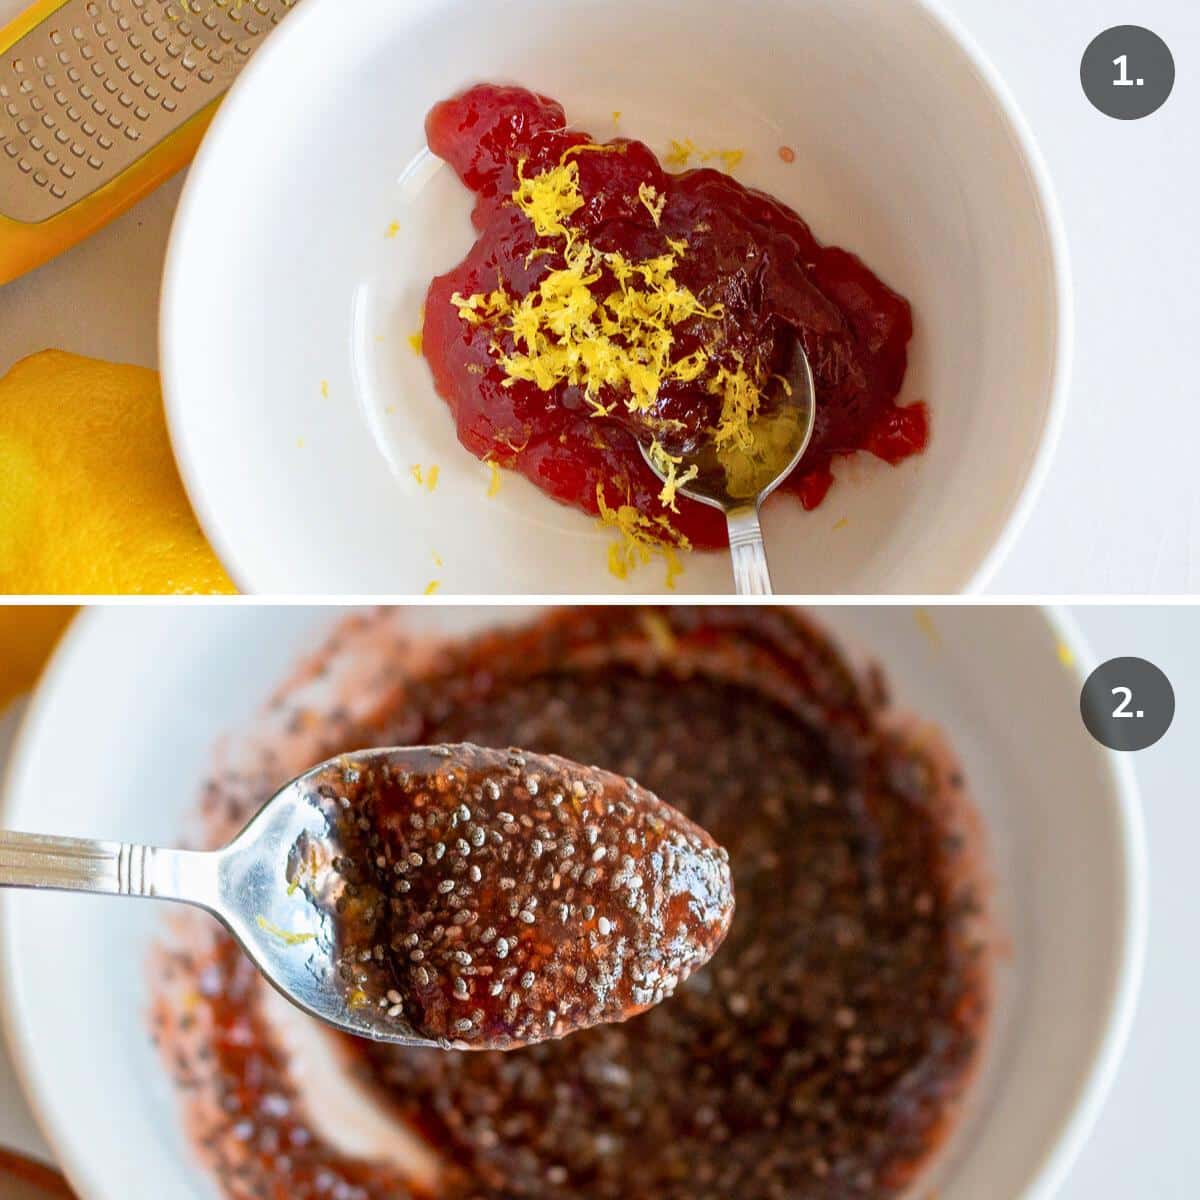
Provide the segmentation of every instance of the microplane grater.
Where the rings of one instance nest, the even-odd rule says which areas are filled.
[[[188,161],[216,104],[251,54],[298,0],[42,0],[0,33],[0,283],[27,267],[53,255],[110,219]]]

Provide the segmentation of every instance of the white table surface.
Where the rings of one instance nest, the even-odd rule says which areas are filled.
[[[1144,656],[1162,667],[1173,681],[1177,699],[1176,723],[1160,743],[1134,757],[1144,804],[1149,837],[1151,917],[1145,980],[1134,1030],[1114,1088],[1097,1127],[1058,1200],[1193,1200],[1200,1171],[1200,1139],[1196,1132],[1197,1073],[1200,1069],[1200,962],[1196,954],[1197,881],[1196,849],[1200,844],[1200,811],[1192,781],[1200,675],[1200,608],[1095,608],[1075,609],[1075,616],[1098,661],[1124,655]],[[0,1045],[0,1143],[36,1156],[50,1157],[24,1105],[4,1051]],[[0,722],[0,764],[14,721],[12,713]]]
[[[1200,160],[1195,151],[1199,115],[1200,5],[1188,0],[943,0],[995,61],[1029,119],[1056,181],[1072,252],[1077,303],[1076,363],[1071,405],[1055,466],[1025,534],[992,583],[992,591],[1011,594],[1200,593],[1200,405],[1197,280],[1200,275]],[[160,263],[181,181],[175,180],[99,234],[51,264],[0,291],[0,372],[26,354],[50,346],[122,361],[155,365],[155,320]],[[1110,120],[1089,106],[1079,84],[1079,62],[1086,44],[1104,28],[1135,21],[1156,30],[1172,48],[1178,69],[1174,93],[1160,112],[1136,123]],[[19,11],[27,0],[0,0],[0,21]]]

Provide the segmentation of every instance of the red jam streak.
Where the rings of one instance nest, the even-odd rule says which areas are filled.
[[[567,223],[599,250],[642,260],[669,252],[667,238],[688,242],[673,274],[708,306],[721,303],[723,360],[784,364],[797,337],[809,357],[816,383],[817,419],[809,450],[782,488],[797,495],[806,509],[818,507],[833,482],[833,458],[864,450],[893,465],[925,449],[929,432],[925,404],[897,405],[912,331],[911,307],[848,251],[819,244],[805,222],[786,205],[711,168],[668,174],[645,144],[618,137],[619,153],[575,153],[584,205]],[[482,84],[433,107],[426,121],[428,144],[477,196],[472,220],[480,235],[463,262],[431,283],[426,300],[423,345],[438,390],[454,413],[459,440],[471,453],[520,472],[556,500],[596,513],[598,484],[609,504],[626,500],[648,515],[662,514],[661,483],[643,462],[622,404],[611,417],[593,417],[580,389],[561,383],[548,392],[525,380],[508,387],[492,348],[495,329],[463,322],[450,297],[503,290],[522,298],[561,263],[561,255],[530,252],[554,247],[511,200],[521,160],[526,179],[558,165],[567,148],[591,143],[588,133],[568,128],[562,105],[521,88]],[[713,400],[702,379],[688,383],[668,381],[660,391],[659,415],[683,420],[695,435],[711,426]],[[726,545],[725,521],[719,512],[681,497],[671,525],[702,549]],[[658,226],[638,195],[645,183],[667,198]],[[684,338],[678,348],[680,358],[696,347]],[[511,337],[505,332],[500,343],[511,353]]]

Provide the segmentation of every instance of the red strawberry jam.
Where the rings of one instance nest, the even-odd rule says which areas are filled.
[[[451,1048],[506,1049],[556,1038],[605,1022],[624,1021],[663,1001],[713,954],[728,930],[734,906],[728,856],[704,831],[631,779],[552,756],[462,744],[395,748],[385,754],[345,756],[313,799],[327,811],[337,853],[332,863],[338,886],[320,903],[333,913],[339,974],[354,1003],[374,1006],[396,1037],[421,1037]]]
[[[893,464],[923,450],[928,437],[925,405],[898,406],[912,324],[910,305],[846,250],[818,244],[804,220],[780,202],[708,167],[670,175],[642,142],[619,138],[599,146],[585,132],[569,129],[560,104],[521,88],[483,84],[433,107],[426,124],[430,149],[448,162],[477,197],[472,219],[480,235],[462,263],[432,282],[426,299],[423,346],[438,390],[453,411],[460,441],[473,454],[516,470],[559,501],[597,513],[599,488],[608,504],[630,503],[649,518],[668,516],[671,527],[699,548],[726,544],[722,514],[679,496],[675,512],[661,500],[662,484],[643,462],[637,445],[669,430],[672,450],[697,445],[728,417],[726,382],[740,372],[759,386],[785,369],[798,339],[814,371],[817,405],[815,432],[807,454],[783,486],[811,510],[822,501],[832,482],[833,457],[865,450]],[[562,318],[548,319],[543,331],[558,359],[550,370],[547,356],[514,372],[507,364],[529,353],[512,324],[512,309],[525,301],[527,318],[573,259],[586,270],[599,322],[609,324],[617,357],[628,349],[639,362],[653,357],[605,307],[639,285],[649,292],[686,290],[693,302],[672,311],[663,323],[669,348],[663,357],[662,329],[651,330],[659,357],[642,406],[632,402],[625,375],[564,367]],[[557,179],[569,170],[572,198],[548,218],[529,181]],[[653,276],[639,274],[637,264],[656,264]]]

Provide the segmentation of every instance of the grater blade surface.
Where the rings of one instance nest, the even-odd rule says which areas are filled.
[[[0,215],[26,224],[49,220],[111,182],[225,92],[255,49],[297,0],[68,0],[0,55]]]

